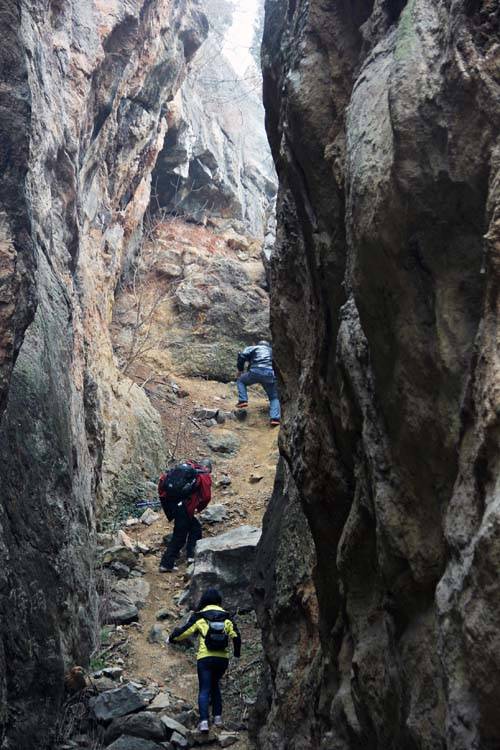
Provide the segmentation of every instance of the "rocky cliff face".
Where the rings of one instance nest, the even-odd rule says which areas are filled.
[[[500,745],[500,725],[494,701],[500,687],[499,603],[500,509],[498,502],[499,422],[498,304],[500,79],[499,74],[500,10],[491,0],[326,3],[315,0],[267,0],[263,56],[267,126],[280,179],[277,242],[271,262],[272,324],[285,415],[281,438],[286,487],[277,483],[257,566],[256,591],[269,665],[269,679],[259,714],[267,726],[256,729],[260,748],[494,749]],[[320,612],[302,604],[301,591],[312,573]],[[311,532],[316,557],[302,555],[299,567],[286,564],[295,547],[299,552]],[[321,642],[311,663],[303,661],[302,643],[314,645],[317,632]]]
[[[209,34],[181,89],[169,108],[169,132],[154,171],[152,210],[163,208],[170,214],[203,223],[208,219],[219,219],[243,233],[262,239],[276,188],[276,176],[265,132],[261,91],[262,83],[260,69],[252,63],[243,76],[237,73],[223,54],[223,46],[226,38],[231,45],[230,30],[233,9],[226,0],[212,0],[205,8],[210,24]]]
[[[113,332],[116,353],[128,372],[148,376],[145,365],[164,379],[167,373],[229,382],[234,379],[237,352],[260,339],[269,337],[269,298],[261,254],[261,243],[230,232],[218,232],[177,219],[158,223],[153,234],[143,246],[140,257],[130,282],[123,285],[116,297]]]
[[[140,233],[142,217],[149,200],[149,178],[167,128],[162,108],[180,86],[188,64],[207,31],[206,21],[196,1],[134,0],[127,2],[4,2],[0,14],[2,20],[0,150],[3,179],[0,188],[0,485],[0,745],[17,750],[49,746],[65,665],[86,660],[92,645],[95,623],[92,557],[96,499],[109,500],[125,462],[134,466],[137,475],[154,473],[164,456],[159,419],[142,392],[117,376],[109,332],[115,285]]]

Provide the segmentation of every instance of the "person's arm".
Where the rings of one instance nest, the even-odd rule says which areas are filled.
[[[199,619],[197,614],[193,614],[184,626],[178,627],[173,630],[169,637],[169,643],[176,643],[186,639],[200,631],[199,630],[198,621]]]
[[[212,479],[210,474],[200,474],[199,477],[198,500],[197,509],[196,507],[197,512],[202,512],[208,505],[211,500],[211,491]]]
[[[165,472],[160,475],[160,476],[158,484],[158,495],[161,501],[162,498],[166,498],[166,493],[164,487],[164,481],[166,477],[166,473]]]
[[[250,362],[251,360],[251,356],[255,348],[256,347],[247,347],[241,352],[239,352],[237,359],[237,366],[238,374],[240,374],[244,371],[245,367],[245,363]]]
[[[236,658],[240,658],[241,652],[241,636],[236,623],[232,620],[228,620],[229,626],[228,634],[232,639],[233,643],[234,655]]]

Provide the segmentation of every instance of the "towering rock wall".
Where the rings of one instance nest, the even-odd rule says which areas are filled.
[[[205,7],[210,26],[208,37],[178,94],[169,109],[170,130],[154,171],[152,209],[164,208],[168,213],[201,223],[209,218],[216,219],[254,237],[263,238],[266,223],[276,191],[276,176],[265,132],[261,90],[262,82],[260,70],[249,56],[249,66],[243,75],[235,70],[223,53],[225,43],[238,45],[238,41],[231,38],[231,27],[234,9],[227,0],[211,0]],[[263,15],[263,3],[258,9]]]
[[[271,261],[273,334],[284,409],[281,450],[286,466],[267,517],[257,570],[256,595],[269,663],[269,677],[259,710],[263,726],[255,730],[260,748],[390,749],[492,750],[500,745],[500,723],[495,704],[500,687],[500,576],[498,295],[500,120],[500,10],[492,0],[376,0],[369,2],[321,2],[317,0],[267,0],[263,63],[267,127],[280,180],[277,241]],[[315,549],[309,570],[285,563],[298,538],[304,545],[310,530]],[[300,592],[312,573],[319,610],[301,605]],[[300,650],[319,634],[317,657],[306,664]],[[283,579],[287,597],[273,587],[277,578]]]
[[[0,10],[2,32],[0,114],[0,406],[0,746],[12,750],[50,747],[65,666],[88,659],[95,632],[95,588],[92,556],[96,500],[109,498],[111,488],[101,481],[103,468],[110,483],[121,475],[124,462],[135,464],[138,474],[156,471],[163,455],[159,419],[142,392],[117,376],[108,330],[116,284],[128,254],[133,252],[149,197],[149,177],[167,129],[162,107],[180,86],[188,64],[206,33],[206,22],[196,0],[130,0],[62,2],[58,0],[6,0]]]

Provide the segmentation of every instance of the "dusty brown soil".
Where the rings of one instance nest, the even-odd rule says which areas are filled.
[[[256,387],[251,390],[250,405],[245,422],[229,421],[221,426],[208,427],[198,424],[192,415],[196,407],[217,408],[227,411],[233,409],[236,401],[236,385],[181,378],[155,376],[155,382],[150,381],[147,387],[151,400],[163,418],[170,450],[177,459],[209,456],[213,463],[214,488],[211,502],[225,504],[231,516],[226,522],[204,527],[204,536],[218,534],[241,524],[261,525],[263,513],[271,493],[277,457],[278,431],[270,428],[267,413],[268,403]],[[148,601],[141,611],[139,625],[124,628],[112,638],[127,636],[128,641],[124,654],[125,678],[152,683],[168,689],[179,698],[196,707],[197,687],[195,651],[162,643],[149,643],[147,637],[153,625],[157,623],[156,614],[161,607],[171,610],[174,616],[165,622],[166,634],[187,615],[173,598],[183,591],[187,581],[185,557],[181,558],[178,571],[171,574],[160,574],[158,570],[163,536],[171,531],[171,525],[163,515],[151,527],[141,526],[125,530],[132,538],[145,543],[155,551],[143,558],[145,577],[151,588]],[[243,641],[242,660],[233,660],[224,681],[225,703],[225,717],[238,724],[245,723],[249,704],[254,699],[260,664],[260,632],[256,629],[254,614],[239,617]],[[238,436],[241,446],[239,451],[232,457],[211,453],[205,442],[210,431],[229,430]],[[237,750],[251,747],[246,732],[242,730],[240,742],[232,746]],[[217,483],[223,473],[231,477],[231,485],[227,488],[218,487]],[[173,380],[185,395],[181,398],[174,396],[169,386]],[[146,373],[137,365],[133,374],[137,382],[143,382]],[[257,484],[248,482],[252,473],[263,477]]]

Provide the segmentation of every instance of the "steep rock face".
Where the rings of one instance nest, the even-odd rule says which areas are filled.
[[[149,198],[149,178],[166,129],[162,105],[177,92],[188,63],[206,33],[206,21],[195,2],[158,0],[58,2],[5,2],[0,12],[3,28],[0,151],[3,178],[0,193],[0,487],[0,743],[4,749],[52,748],[53,717],[62,694],[64,666],[85,661],[93,645],[95,625],[93,554],[96,499],[107,500],[114,487],[101,482],[103,463],[114,483],[124,461],[135,463],[138,474],[155,471],[163,458],[159,419],[142,392],[118,378],[108,334],[115,286],[136,239]],[[146,455],[140,432],[146,427],[153,436]]]
[[[176,98],[169,108],[169,132],[154,171],[153,180],[155,193],[152,202],[152,210],[160,206],[173,215],[189,218],[200,223],[217,218],[254,237],[262,238],[271,204],[276,192],[276,176],[265,132],[261,90],[262,84],[260,70],[252,63],[243,76],[237,73],[223,54],[224,41],[231,43],[229,28],[232,20],[232,7],[224,0],[216,0],[207,4],[206,10],[210,25],[208,37]]]
[[[233,232],[219,233],[177,219],[157,224],[153,236],[144,243],[137,266],[130,281],[122,286],[116,298],[113,329],[115,349],[124,369],[134,373],[140,362],[148,361],[152,370],[159,370],[165,378],[167,372],[230,382],[234,377],[237,352],[260,339],[269,337],[269,300],[261,257],[261,245]]]
[[[280,445],[316,546],[314,577],[319,606],[320,682],[312,685],[306,713],[294,714],[292,702],[310,670],[299,662],[296,639],[288,639],[288,623],[267,613],[276,597],[270,574],[261,594],[260,618],[289,657],[290,670],[278,679],[272,645],[264,639],[271,668],[267,695],[270,717],[266,728],[257,732],[261,748],[413,748],[492,749],[500,743],[500,727],[493,696],[498,693],[500,648],[494,625],[500,613],[497,567],[500,553],[498,490],[498,337],[499,147],[499,8],[485,1],[334,3],[268,0],[263,55],[267,125],[280,182],[276,249],[271,259],[272,325],[285,414]],[[299,618],[300,630],[315,629],[313,616]],[[264,532],[261,555],[277,540]]]

